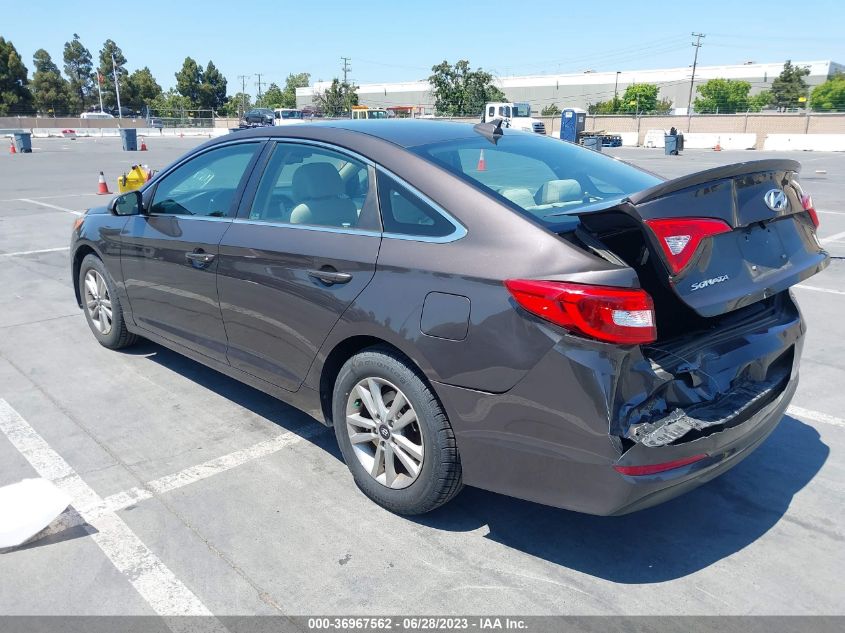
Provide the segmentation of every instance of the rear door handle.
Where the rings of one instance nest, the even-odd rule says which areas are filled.
[[[197,251],[186,253],[185,257],[188,262],[195,266],[204,267],[210,264],[215,259],[215,255],[204,251],[199,248]]]
[[[309,276],[322,282],[328,285],[349,283],[353,276],[349,273],[339,272],[335,270],[322,270],[311,270],[307,272]]]

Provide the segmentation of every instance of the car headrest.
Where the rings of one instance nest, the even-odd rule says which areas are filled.
[[[337,196],[343,193],[343,184],[339,173],[330,163],[307,163],[300,166],[294,173],[292,180],[292,191],[296,201]]]
[[[507,188],[500,191],[500,195],[506,198],[520,207],[525,208],[533,207],[535,204],[535,200],[530,190],[526,188]]]
[[[583,196],[581,185],[575,179],[562,179],[548,181],[542,185],[537,194],[536,200],[537,204],[548,204],[581,200]]]

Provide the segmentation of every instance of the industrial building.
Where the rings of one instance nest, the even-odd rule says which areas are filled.
[[[651,83],[660,86],[659,98],[671,100],[677,114],[685,113],[688,104],[692,67],[610,72],[587,71],[579,73],[498,77],[496,82],[511,101],[529,102],[536,113],[552,103],[562,107],[579,107],[585,109],[591,104],[611,99],[617,91],[621,96],[627,86],[636,83]],[[395,83],[372,83],[358,86],[359,104],[373,107],[414,106],[418,114],[434,114],[434,100],[429,83],[425,80]],[[740,65],[697,66],[694,86],[702,85],[711,79],[719,78],[748,81],[752,86],[751,95],[770,88],[772,81],[783,71],[783,62],[764,63],[748,62]],[[811,73],[804,79],[811,88],[825,81],[837,72],[845,72],[845,65],[830,61],[798,62],[794,65],[809,68]],[[314,104],[314,95],[325,90],[332,82],[318,82],[313,85],[296,91],[298,108]]]

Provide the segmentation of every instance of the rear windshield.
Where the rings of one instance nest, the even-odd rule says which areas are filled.
[[[630,194],[661,183],[659,178],[613,158],[560,140],[534,134],[506,131],[495,145],[480,134],[476,137],[455,140],[410,148],[415,153],[443,167],[481,189],[496,194],[526,214],[546,224],[554,224],[561,220],[559,216],[571,214],[598,203],[620,200]]]

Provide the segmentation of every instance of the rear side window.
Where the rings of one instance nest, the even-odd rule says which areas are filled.
[[[378,176],[378,191],[384,232],[401,235],[435,238],[448,236],[456,231],[456,227],[436,209],[390,176],[380,172]]]
[[[259,145],[258,143],[243,143],[221,147],[205,152],[189,160],[164,177],[156,187],[150,212],[156,214],[185,215],[207,217],[225,217],[229,215],[238,188],[247,168]]]

